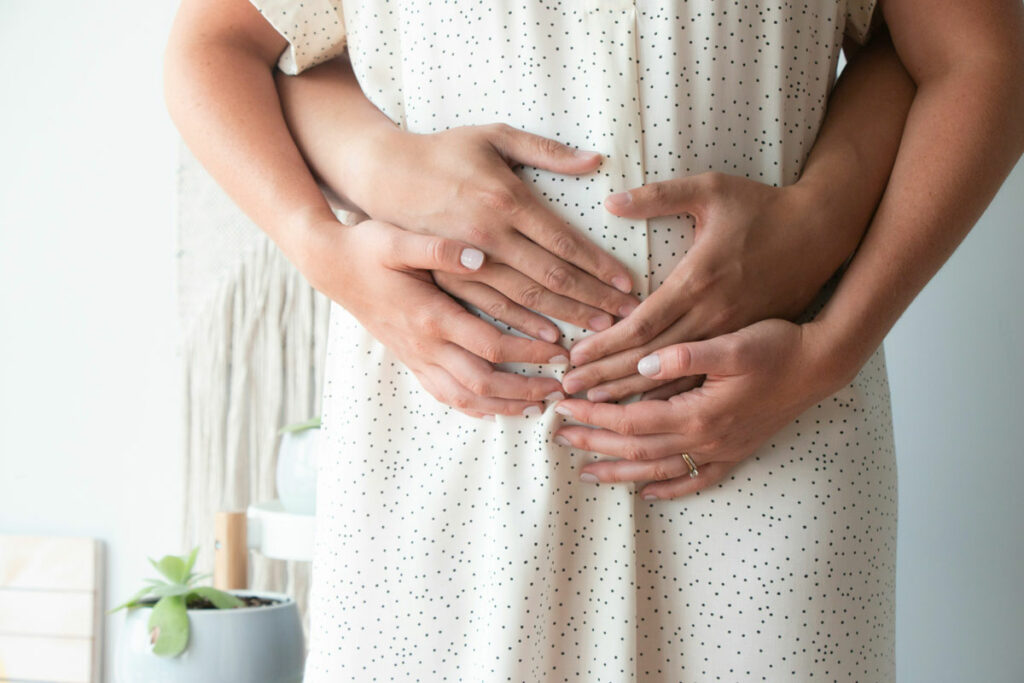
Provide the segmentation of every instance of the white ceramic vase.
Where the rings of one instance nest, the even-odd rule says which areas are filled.
[[[280,443],[276,474],[276,481],[278,496],[285,510],[289,513],[311,515],[315,514],[316,498],[316,454],[320,432],[319,427],[284,433]]]
[[[284,594],[239,590],[229,591],[235,595],[254,596],[276,600],[275,605],[229,609],[188,610],[190,633],[186,650],[174,658],[153,655],[147,625],[152,607],[140,607],[129,610],[118,641],[115,662],[115,680],[119,683],[302,683],[304,663],[304,647],[301,623],[296,605],[292,598]]]

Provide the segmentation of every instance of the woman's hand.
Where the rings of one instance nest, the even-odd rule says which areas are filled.
[[[415,232],[461,240],[485,251],[489,263],[469,278],[449,273],[436,278],[441,286],[458,298],[483,300],[482,310],[512,311],[517,320],[502,320],[540,338],[557,338],[558,330],[551,322],[524,314],[528,308],[591,330],[608,329],[616,317],[628,314],[636,305],[629,271],[551,210],[512,170],[519,163],[565,174],[591,173],[602,163],[599,153],[574,150],[556,141],[499,124],[458,127],[432,134],[415,134],[399,128],[366,99],[346,59],[338,59],[319,66],[298,77],[280,76],[277,81],[285,114],[294,137],[311,168],[348,208]]]
[[[610,329],[577,342],[571,350],[572,363],[577,367],[563,378],[563,388],[570,394],[587,389],[589,400],[607,401],[650,390],[663,381],[637,375],[636,363],[656,349],[680,342],[703,339],[731,332],[766,318],[793,319],[805,310],[822,286],[851,252],[860,233],[853,234],[852,226],[824,224],[826,213],[815,201],[815,195],[799,185],[777,188],[739,177],[707,172],[697,176],[651,184],[607,198],[606,207],[616,215],[640,218],[690,213],[696,221],[696,241],[663,284],[627,318]]]
[[[564,348],[554,344],[501,333],[497,328],[471,314],[433,284],[430,270],[463,274],[480,267],[485,257],[476,249],[453,240],[411,233],[381,221],[368,220],[349,227],[336,222],[315,224],[297,262],[312,285],[348,310],[376,338],[413,372],[424,388],[438,400],[474,417],[539,414],[544,400],[562,398],[559,382],[550,378],[530,377],[496,371],[494,362],[565,363]]]
[[[639,370],[648,377],[661,381],[697,375],[707,375],[703,385],[665,400],[645,400],[625,405],[594,403],[580,399],[568,399],[557,404],[555,411],[597,428],[565,426],[555,434],[557,443],[621,458],[590,463],[581,469],[581,480],[592,482],[649,481],[638,493],[646,499],[667,499],[689,494],[717,483],[735,466],[753,453],[770,437],[797,417],[801,412],[836,391],[856,373],[855,368],[844,365],[830,353],[825,334],[815,322],[801,325],[773,318],[713,339],[669,346],[641,360]],[[680,453],[688,453],[698,466],[699,475],[692,479]]]

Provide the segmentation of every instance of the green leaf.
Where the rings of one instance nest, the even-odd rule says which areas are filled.
[[[196,546],[191,552],[188,558],[185,563],[185,576],[186,578],[191,575],[191,572],[195,564],[196,560],[199,550],[199,546]]]
[[[278,435],[282,435],[290,432],[298,432],[306,430],[321,427],[321,420],[320,416],[317,416],[305,421],[291,424],[281,428],[278,432]]]
[[[187,584],[192,585],[200,580],[211,577],[212,573],[207,572],[207,573],[198,574],[194,574],[189,577]]]
[[[108,611],[107,614],[111,614],[125,608],[135,607],[138,603],[139,599],[145,596],[153,590],[155,586],[146,586],[137,592],[124,603]]]
[[[153,653],[160,656],[174,657],[183,652],[188,643],[189,633],[189,621],[184,598],[180,596],[167,596],[159,600],[153,608],[148,624]]]
[[[197,587],[192,589],[192,593],[207,599],[211,602],[219,609],[237,608],[245,605],[244,601],[230,594],[212,587]]]
[[[188,585],[180,584],[162,584],[164,585],[152,587],[152,595],[161,598],[171,596],[184,595],[192,591],[194,589]]]
[[[166,555],[158,562],[153,561],[150,557],[150,561],[157,570],[172,583],[180,584],[185,582],[187,572],[185,568],[185,560],[178,556]]]

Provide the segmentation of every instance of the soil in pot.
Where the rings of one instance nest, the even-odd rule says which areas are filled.
[[[244,607],[259,607],[275,605],[282,602],[278,600],[254,596],[235,595],[245,603]],[[207,599],[197,596],[191,596],[185,605],[188,610],[193,610],[216,609],[213,603]],[[145,599],[140,601],[139,605],[145,607],[153,607],[158,599]]]

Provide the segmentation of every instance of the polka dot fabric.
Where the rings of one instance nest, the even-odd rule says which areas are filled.
[[[645,502],[632,484],[590,485],[577,480],[580,466],[600,456],[557,446],[551,436],[564,419],[549,409],[538,417],[474,421],[437,403],[399,362],[340,307],[333,307],[325,391],[307,681],[529,681],[534,682],[893,681],[893,601],[896,522],[896,478],[884,358],[880,349],[849,386],[801,415],[716,487],[681,500]],[[610,216],[601,205],[607,194],[654,181],[716,170],[775,184],[794,182],[818,131],[844,33],[862,40],[871,22],[870,2],[649,1],[509,2],[346,0],[343,8],[351,59],[365,93],[396,123],[416,133],[500,121],[606,155],[599,171],[579,178],[524,168],[519,173],[551,207],[632,268],[641,297],[659,285],[688,249],[694,228],[685,215],[636,222]],[[559,375],[556,367],[513,366],[517,372]],[[561,324],[567,343],[588,332]]]

